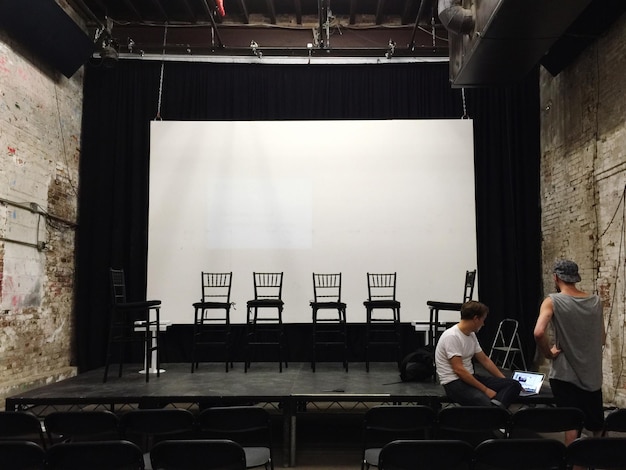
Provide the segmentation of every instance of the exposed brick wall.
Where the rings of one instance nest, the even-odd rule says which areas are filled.
[[[623,78],[626,73],[626,17],[622,17],[607,34],[602,37],[565,70],[555,77],[542,69],[541,80],[542,125],[541,136],[542,160],[541,172],[544,290],[546,294],[554,291],[550,269],[556,258],[567,257],[575,260],[579,265],[582,277],[581,288],[590,292],[596,292],[603,298],[605,322],[608,336],[605,351],[603,392],[606,402],[626,406],[626,373],[623,369],[624,357],[624,332],[626,256],[623,197],[626,183],[626,84]]]
[[[76,219],[80,130],[82,107],[82,70],[69,79],[43,65],[7,37],[0,34],[0,339],[0,400],[19,391],[75,375],[71,354],[73,350],[72,342],[75,232],[72,225]]]

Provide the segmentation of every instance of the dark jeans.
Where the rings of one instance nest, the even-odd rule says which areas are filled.
[[[478,406],[488,406],[492,404],[490,399],[486,394],[474,387],[467,384],[460,379],[458,379],[443,386],[448,398],[452,401],[461,405]],[[510,404],[516,400],[521,390],[521,386],[518,381],[511,379],[475,374],[474,377],[480,382],[489,388],[497,392],[494,398],[508,408]]]

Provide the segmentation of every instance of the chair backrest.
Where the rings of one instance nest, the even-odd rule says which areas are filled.
[[[246,470],[246,459],[244,450],[240,445],[230,440],[195,439],[191,440],[162,441],[155,445],[150,455],[152,467],[159,470]]]
[[[471,470],[473,454],[473,447],[465,442],[457,440],[394,440],[383,447],[379,456],[378,466],[379,470]]]
[[[439,438],[464,440],[474,445],[494,437],[505,437],[509,429],[511,413],[507,410],[503,408],[495,406],[450,406],[439,410],[437,416],[436,433]]]
[[[202,302],[215,302],[228,304],[230,301],[232,278],[232,272],[223,273],[201,272],[202,284]]]
[[[563,442],[555,439],[538,438],[534,439],[497,439],[484,441],[477,446],[474,451],[474,470],[559,470],[564,469],[566,448]]]
[[[106,440],[104,439],[115,440],[121,438],[119,426],[119,419],[116,414],[106,410],[77,410],[75,411],[54,411],[44,417],[44,426],[51,444],[56,442],[63,441]]]
[[[584,423],[584,414],[580,409],[571,407],[531,407],[520,409],[512,414],[509,432],[510,437],[515,438],[527,436],[529,431],[533,433],[551,433],[562,432],[575,429],[580,437]]]
[[[125,281],[125,275],[123,269],[110,268],[110,275],[111,299],[112,305],[115,305],[127,302],[126,286]]]
[[[196,426],[200,436],[204,438],[227,438],[235,441],[242,445],[261,445],[272,448],[271,415],[266,409],[256,406],[227,406],[225,407],[213,407],[202,410],[196,417]]]
[[[255,300],[270,299],[282,300],[283,273],[267,273],[253,272]]]
[[[582,437],[575,440],[568,445],[565,452],[567,465],[581,466],[585,468],[620,469],[626,468],[626,438],[620,437]]]
[[[396,300],[396,272],[392,273],[367,273],[368,285],[368,295],[369,301],[386,300]]]
[[[0,411],[0,439],[15,440],[27,440],[37,442],[45,449],[46,443],[40,420],[34,414],[23,411]]]
[[[471,271],[466,271],[464,287],[463,298],[463,303],[468,302],[466,301],[472,300],[473,296],[474,289],[476,276],[476,270]]]
[[[0,462],[2,462],[2,467],[12,470],[43,470],[45,467],[45,450],[40,446],[34,442],[24,440],[22,441],[0,441]]]
[[[613,433],[626,433],[626,409],[618,409],[611,412],[605,417],[603,433],[604,436],[609,436]]]
[[[314,302],[326,302],[341,303],[341,287],[342,275],[341,273],[333,274],[329,274],[313,273]]]
[[[365,413],[362,424],[363,442],[363,449],[374,447],[379,447],[393,440],[402,439],[425,439],[431,437],[436,419],[436,412],[430,407],[422,405],[379,405],[371,408]]]
[[[121,415],[120,420],[120,425],[123,437],[136,443],[142,447],[147,451],[153,446],[155,438],[160,439],[189,438],[193,434],[195,427],[195,418],[192,412],[186,409],[180,408],[161,408],[157,409],[137,409],[131,410]]]
[[[55,444],[48,449],[46,456],[48,469],[53,470],[143,470],[144,466],[143,455],[139,447],[133,443],[122,440],[112,441],[74,442]]]

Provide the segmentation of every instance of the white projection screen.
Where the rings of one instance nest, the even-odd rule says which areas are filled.
[[[366,273],[397,273],[397,299],[402,303],[401,320],[405,322],[428,320],[427,300],[461,302],[466,270],[477,269],[475,216],[473,130],[472,120],[453,120],[417,120],[204,122],[153,121],[151,127],[148,263],[148,297],[162,299],[162,318],[176,324],[193,322],[192,303],[201,300],[201,272],[233,272],[232,300],[236,308],[231,311],[233,323],[245,323],[246,301],[254,297],[253,272],[283,272],[284,323],[311,323],[310,302],[313,296],[312,273],[342,273],[342,289],[349,323],[365,322],[364,300],[368,297]]]

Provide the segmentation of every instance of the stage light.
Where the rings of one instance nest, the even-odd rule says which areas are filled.
[[[255,42],[257,41],[252,40],[250,44],[250,47],[254,55],[258,57],[259,59],[262,58],[262,53],[259,49],[259,47],[258,43]]]
[[[392,39],[390,39],[388,44],[388,48],[385,54],[385,56],[387,59],[391,59],[393,56],[395,52],[395,48],[396,44]]]

